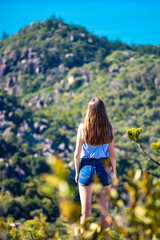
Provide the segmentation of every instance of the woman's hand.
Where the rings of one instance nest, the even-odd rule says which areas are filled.
[[[78,179],[79,175],[77,173],[75,176],[75,182],[78,183]]]

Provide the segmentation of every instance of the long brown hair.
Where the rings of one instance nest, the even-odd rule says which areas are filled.
[[[86,115],[84,120],[83,129],[83,142],[88,144],[89,145],[97,145],[106,144],[110,143],[113,139],[113,137],[111,129],[111,125],[108,118],[104,104],[102,100],[96,97],[92,99],[91,100],[88,105]]]

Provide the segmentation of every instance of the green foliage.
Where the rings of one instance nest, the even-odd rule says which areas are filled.
[[[50,239],[75,239],[79,240],[86,239],[93,239],[97,240],[104,239],[105,234],[107,233],[110,239],[116,240],[121,239],[131,240],[140,239],[138,240],[160,239],[160,229],[159,225],[160,207],[160,182],[158,178],[151,180],[150,176],[148,172],[142,172],[140,168],[135,171],[129,169],[127,173],[127,178],[123,185],[124,191],[123,193],[119,193],[116,188],[112,187],[110,195],[110,200],[115,210],[111,211],[109,215],[106,212],[106,218],[110,223],[110,228],[102,229],[99,221],[92,217],[87,218],[84,225],[79,225],[80,209],[79,204],[75,202],[71,195],[73,190],[67,178],[68,174],[68,168],[62,161],[62,160],[56,157],[50,157],[48,160],[51,166],[53,173],[46,175],[42,174],[42,178],[46,183],[45,188],[47,185],[57,190],[58,201],[60,213],[60,217],[56,221],[54,226],[47,222],[45,217],[41,212],[39,217],[33,217],[35,218],[21,223],[17,228],[13,218],[7,218],[5,222],[1,220],[0,225],[3,235],[7,235],[7,239],[22,239],[26,240],[33,239],[37,240]],[[101,188],[99,183],[95,182],[92,187],[97,197]],[[84,228],[84,234],[80,233],[80,228]],[[98,209],[98,205],[94,203],[93,208]],[[49,203],[46,197],[45,199],[44,204]],[[66,193],[67,188],[70,194]],[[50,190],[46,188],[46,193]],[[42,185],[39,189],[42,191]],[[50,197],[54,197],[53,193]]]
[[[49,167],[47,163],[46,164],[46,160],[42,157],[41,156],[35,157],[33,155],[30,155],[26,156],[26,157],[22,159],[21,164],[25,170],[27,175],[30,176],[36,176],[42,172],[47,172],[49,171]]]
[[[10,36],[4,31],[2,37],[3,41],[4,40]]]
[[[116,230],[120,233],[120,239],[160,239],[160,228],[158,223],[159,221],[160,211],[159,204],[160,204],[159,200],[160,192],[160,182],[158,177],[151,181],[148,172],[142,172],[138,168],[135,173],[131,168],[128,172],[128,177],[129,177],[128,181],[124,183],[124,187],[129,195],[129,200],[127,206],[125,202],[125,196],[121,197],[115,201],[115,199],[112,199],[112,203],[118,208],[118,214],[110,222],[115,226]]]
[[[158,152],[160,152],[160,140],[159,142],[153,143],[151,144],[154,150]]]
[[[142,128],[138,128],[138,129],[133,128],[131,129],[127,129],[127,134],[129,138],[137,143],[138,141],[139,136],[141,133],[142,132]]]
[[[159,123],[160,111],[159,107],[160,97],[160,46],[127,45],[119,41],[111,42],[106,38],[99,38],[89,33],[83,28],[79,26],[71,26],[64,23],[61,19],[57,20],[53,17],[51,19],[41,22],[36,22],[29,27],[25,26],[15,35],[0,42],[0,53],[7,65],[0,83],[0,113],[1,117],[0,142],[1,161],[0,170],[1,190],[9,193],[12,199],[8,199],[3,206],[7,214],[7,205],[9,214],[21,222],[38,215],[42,211],[47,217],[47,221],[54,222],[55,239],[67,239],[67,233],[71,235],[70,239],[74,239],[73,232],[79,232],[79,226],[76,221],[79,209],[75,215],[73,210],[79,208],[76,203],[78,187],[73,184],[73,162],[69,159],[73,159],[73,155],[76,139],[77,126],[82,122],[89,100],[93,97],[98,96],[104,101],[108,115],[114,128],[115,136],[115,149],[118,173],[122,177],[121,182],[126,181],[128,168],[146,170],[151,173],[151,180],[159,176],[159,169],[149,161],[143,157],[135,147],[132,141],[128,141],[126,130],[134,126],[136,131],[131,131],[130,135],[133,141],[147,145],[157,141],[157,137],[160,132]],[[7,178],[4,171],[6,162],[12,163],[14,167],[21,168],[26,172],[26,181],[21,182],[16,178]],[[46,153],[44,149],[49,147],[50,152],[62,155],[65,167],[53,159],[54,164],[59,167],[53,170],[54,174],[50,175],[51,170],[44,158]],[[100,224],[91,221],[92,228],[86,238],[91,238],[95,234],[95,238],[104,232],[100,230]],[[120,237],[115,225],[111,232],[114,240]],[[121,184],[118,192],[112,191],[112,197],[125,192]],[[144,130],[143,138],[139,141],[139,134],[137,130],[140,126]],[[66,224],[61,217],[75,223],[66,228]],[[148,153],[154,158],[157,154],[148,148]],[[74,76],[74,81],[69,83],[68,76]],[[45,131],[40,130],[43,124],[47,125]],[[38,174],[45,172],[40,180]],[[35,122],[40,126],[35,130]],[[63,142],[64,149],[59,148]],[[74,202],[72,210],[68,210]],[[119,211],[114,208],[113,213]],[[95,216],[98,209],[94,209]],[[129,196],[126,196],[125,205]],[[68,181],[70,177],[71,187]]]
[[[12,192],[13,196],[18,196],[22,194],[23,194],[23,192],[21,188],[21,183],[18,179],[14,178],[9,179],[7,178],[2,181],[1,182],[1,187],[5,188],[3,189],[10,191],[8,192]]]
[[[73,200],[74,196],[74,191],[72,186],[68,184],[69,183],[65,180],[69,178],[68,177],[70,173],[69,168],[65,165],[62,162],[60,158],[54,156],[49,158],[48,157],[48,162],[50,165],[53,172],[53,174],[44,174],[44,172],[41,176],[43,180],[49,184],[48,186],[46,185],[39,188],[39,190],[43,192],[45,189],[46,186],[49,191],[49,187],[51,186],[57,190],[58,192],[58,197],[59,201],[62,200],[63,204],[60,206],[62,206],[65,204],[69,205],[69,202],[63,202],[65,197],[65,200],[69,200],[67,201]],[[61,210],[61,207],[60,208]]]
[[[141,151],[148,159],[149,160],[153,161],[153,162],[159,166],[160,166],[160,162],[159,162],[155,160],[148,154],[144,151],[141,145],[138,140],[140,139],[138,139],[140,132],[141,134],[142,130],[141,128],[137,129],[131,128],[133,129],[127,129],[127,134],[130,139],[136,142],[138,146]],[[152,143],[152,145],[155,150],[155,151],[159,151],[159,146],[160,146],[159,142],[157,143]]]
[[[59,65],[60,61],[59,53],[58,52],[54,52],[54,55],[52,55],[45,49],[43,52],[43,59],[42,66],[44,67],[45,71],[50,68],[55,67]]]
[[[111,214],[111,216],[106,216],[112,227],[114,226],[114,230],[112,231],[113,227],[109,230],[107,229],[103,231],[98,223],[93,223],[93,218],[87,219],[85,224],[90,221],[90,227],[88,228],[84,224],[85,231],[83,235],[83,239],[92,239],[94,235],[94,239],[102,239],[107,231],[111,239],[153,239],[151,238],[159,239],[160,235],[159,220],[160,211],[159,206],[160,188],[160,181],[156,178],[151,181],[148,172],[143,172],[138,168],[135,173],[131,168],[128,172],[128,177],[127,181],[123,184],[126,191],[122,196],[117,196],[119,195],[116,189],[112,188],[110,196],[112,204],[118,209],[117,214]],[[68,198],[63,188],[63,194],[62,190],[59,186],[57,189],[59,193],[60,198],[59,199],[59,206],[61,214],[65,219],[69,221],[69,225],[66,225],[67,231],[71,232],[70,231],[72,225],[72,232],[75,227],[79,232],[80,226],[74,224],[70,225],[70,219],[74,220],[79,221],[77,214],[77,209],[74,202],[65,200],[64,199]],[[50,159],[50,163],[53,164],[53,172],[56,168],[57,172],[53,175],[51,181],[51,176],[45,179],[48,183],[55,187],[60,184],[59,181],[64,180],[64,169],[62,162],[54,157]],[[94,183],[93,189],[97,195],[100,189],[99,183]],[[73,238],[77,236],[81,240],[80,231],[78,235],[73,235]],[[56,175],[59,179],[53,179]],[[59,170],[62,169],[62,176]],[[55,233],[59,236],[60,232]],[[63,203],[60,199],[63,198]],[[119,235],[119,238],[116,233],[116,231]],[[66,186],[68,185],[66,179]],[[127,198],[127,204],[125,203]]]
[[[10,199],[12,200],[6,202],[5,207],[7,209],[6,212],[7,217],[9,217],[9,216],[14,218],[15,220],[20,219],[23,213],[23,208],[22,203],[17,201],[13,199]]]
[[[143,150],[142,146],[138,138],[140,133],[142,132],[142,129],[138,128],[140,129],[136,129],[132,128],[133,129],[128,129],[127,132],[127,134],[129,138],[137,143],[137,145],[141,151],[146,157],[157,165],[160,166],[160,162],[153,159],[153,157],[152,157],[147,153]],[[156,150],[154,151],[159,151],[159,142],[157,143],[152,143],[152,147]]]
[[[5,138],[8,143],[12,143],[16,142],[17,139],[15,133],[13,132],[8,132],[5,136]]]
[[[20,225],[18,229],[12,225],[13,219],[9,217],[5,227],[6,229],[7,239],[18,240],[31,240],[33,239],[38,240],[42,240],[47,239],[47,228],[48,224],[46,221],[46,217],[41,214],[40,213],[40,217],[35,217],[34,219],[30,220],[27,221]]]

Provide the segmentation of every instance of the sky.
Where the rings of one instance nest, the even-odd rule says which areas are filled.
[[[0,0],[0,38],[2,38],[3,31],[10,35],[18,32],[23,26],[27,26],[36,21],[40,22],[48,19],[53,15],[57,18],[62,18],[65,23],[83,26],[90,32],[99,36],[105,36],[110,40],[114,40],[118,39],[129,44],[144,44],[142,45],[151,44],[160,45],[160,0],[78,0],[8,0]]]

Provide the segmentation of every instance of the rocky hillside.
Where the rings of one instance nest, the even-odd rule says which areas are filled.
[[[114,42],[107,41],[107,38],[100,38],[87,32],[85,29],[79,26],[71,26],[66,24],[61,20],[57,20],[54,17],[41,23],[36,22],[29,27],[25,26],[16,34],[0,42],[0,108],[1,160],[3,167],[8,160],[14,165],[23,169],[27,172],[26,161],[31,167],[33,161],[41,165],[45,164],[45,157],[51,154],[59,154],[70,166],[73,170],[73,155],[76,137],[76,130],[78,125],[83,119],[88,102],[92,97],[97,96],[103,99],[106,105],[107,111],[115,130],[115,146],[117,158],[117,162],[120,174],[126,171],[129,166],[139,166],[145,169],[150,169],[154,174],[158,173],[153,164],[143,159],[135,145],[128,140],[125,133],[127,128],[132,127],[142,127],[144,132],[142,140],[150,153],[152,154],[150,143],[158,140],[160,132],[158,121],[160,116],[160,56],[160,47],[156,46],[140,46],[133,45],[129,46],[118,41]],[[37,170],[33,166],[33,176]]]
[[[83,27],[66,25],[62,20],[52,18],[41,23],[37,22],[28,27],[24,27],[16,34],[0,42],[0,168],[1,194],[7,192],[8,200],[1,202],[3,209],[0,205],[0,215],[11,216],[21,221],[37,216],[42,212],[47,216],[47,221],[55,221],[59,215],[56,193],[52,189],[48,189],[52,197],[48,196],[42,196],[38,189],[41,184],[40,176],[41,172],[51,172],[46,160],[48,155],[58,154],[71,171],[70,181],[75,187],[74,197],[78,201],[78,188],[74,181],[74,169],[73,156],[76,139],[77,127],[83,120],[87,105],[90,99],[95,96],[102,98],[106,106],[107,112],[115,131],[115,147],[118,175],[120,180],[119,191],[123,191],[121,183],[126,177],[127,168],[149,170],[152,178],[159,175],[159,171],[155,165],[143,157],[134,143],[129,140],[126,135],[126,128],[142,127],[143,131],[141,141],[144,148],[154,158],[158,158],[150,146],[153,141],[160,141],[160,128],[159,124],[160,114],[160,46],[129,46],[118,41],[112,43],[105,38],[100,38],[87,32]]]

